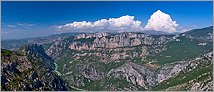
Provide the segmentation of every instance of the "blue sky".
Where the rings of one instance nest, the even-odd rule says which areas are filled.
[[[212,7],[212,1],[200,2],[193,1],[185,2],[180,1],[174,2],[156,2],[158,1],[152,2],[147,1],[127,2],[67,2],[69,1],[63,2],[58,2],[60,1],[54,2],[22,2],[2,2],[2,39],[19,39],[50,35],[53,34],[60,33],[63,31],[57,31],[55,28],[56,26],[63,25],[77,21],[89,21],[93,22],[101,19],[118,18],[127,15],[134,16],[134,20],[142,21],[141,22],[140,26],[144,27],[152,14],[158,10],[160,10],[165,13],[171,16],[172,20],[176,22],[181,27],[187,28],[196,27],[198,28],[210,26],[212,25],[212,16],[213,12]]]

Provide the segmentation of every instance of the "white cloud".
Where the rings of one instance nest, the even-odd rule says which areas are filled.
[[[96,31],[141,31],[142,29],[141,25],[141,21],[135,20],[134,21],[134,16],[125,15],[127,16],[123,16],[118,18],[114,18],[104,19],[98,20],[94,22],[89,22],[85,21],[79,22],[74,22],[70,23],[60,26],[56,27],[63,31],[91,31],[91,30]]]
[[[3,27],[10,28],[17,28],[15,29],[22,28],[29,28],[37,26],[34,24],[30,24],[24,23],[26,24],[21,23],[17,23],[15,24],[9,24],[5,25],[7,24],[2,25]]]
[[[23,23],[17,23],[18,26],[25,27],[30,27],[35,26],[35,24],[31,24]]]
[[[150,30],[161,31],[171,33],[176,32],[176,27],[177,29],[178,24],[176,24],[176,21],[173,21],[170,16],[170,15],[167,14],[162,12],[159,10],[153,13],[148,21],[147,25],[145,26],[145,30]]]
[[[12,28],[18,27],[14,25],[7,25],[7,27]]]

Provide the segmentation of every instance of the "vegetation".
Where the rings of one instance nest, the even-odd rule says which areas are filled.
[[[7,50],[3,49],[1,49],[1,55],[3,56],[7,56],[11,55],[12,51]]]
[[[131,87],[129,85],[130,83],[123,79],[111,78],[104,78],[104,79],[96,81],[94,81],[90,84],[84,87],[84,89],[89,90],[97,91],[104,90],[114,90],[115,87],[115,90],[118,89],[123,89],[125,87]]]
[[[161,90],[174,86],[179,85],[184,83],[188,83],[191,79],[192,80],[196,79],[198,81],[202,80],[208,77],[209,76],[208,75],[204,75],[200,77],[199,76],[206,73],[211,75],[209,75],[210,76],[212,76],[213,69],[213,65],[211,64],[202,64],[200,65],[193,70],[192,71],[180,73],[178,76],[171,78],[165,81],[164,81],[158,85],[153,87],[152,90]]]
[[[42,45],[45,50],[47,50],[49,48],[51,48],[49,47],[53,44],[51,43],[47,43],[49,44],[44,44]]]
[[[159,64],[164,65],[162,64],[170,63],[178,61],[187,60],[194,58],[201,55],[205,53],[205,50],[210,50],[208,49],[212,48],[212,44],[210,43],[206,45],[208,46],[199,46],[197,40],[193,39],[192,40],[184,37],[179,37],[180,41],[175,41],[168,43],[166,48],[168,49],[164,51],[155,55],[156,56],[148,56],[147,59],[152,59],[156,60]]]
[[[82,43],[92,43],[95,39],[95,37],[91,38],[83,38],[77,39],[74,41],[78,41]]]
[[[97,65],[96,68],[97,69],[101,71],[106,73],[110,71],[112,69],[114,69],[126,63],[124,62],[110,62],[106,63],[100,62],[102,63],[95,64]]]
[[[212,34],[213,28],[213,26],[210,26],[210,27],[200,29],[190,30],[192,31],[188,31],[184,34],[192,35],[190,36],[198,38],[202,36],[206,36],[209,32],[210,33]]]
[[[135,57],[133,60],[134,62],[138,64],[142,64],[142,62],[143,62],[141,57]]]

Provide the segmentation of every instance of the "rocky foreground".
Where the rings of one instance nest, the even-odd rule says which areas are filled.
[[[46,55],[42,46],[34,45],[29,45],[22,48],[21,48],[19,52],[15,52],[3,49],[1,49],[1,90],[4,91],[22,91],[20,90],[30,91],[55,90],[59,91],[62,90],[66,91],[67,90],[65,83],[60,76],[57,75],[54,71],[55,66],[53,61],[50,57]]]

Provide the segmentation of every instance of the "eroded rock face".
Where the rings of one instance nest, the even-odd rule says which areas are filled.
[[[205,84],[206,83],[201,82],[197,82],[192,84],[192,86],[190,90],[193,91],[212,91],[213,89],[213,81],[210,81],[213,79],[208,79],[209,82]]]
[[[144,34],[128,33],[122,33],[117,35],[109,36],[109,34],[105,33],[99,33],[99,36],[98,33],[94,33],[96,34],[80,34],[75,37],[76,40],[77,38],[77,41],[70,44],[70,49],[79,50],[93,50],[97,48],[105,48],[110,49],[122,47],[133,46],[137,46],[143,44],[150,45],[152,44],[154,39],[151,37],[146,37],[148,36]],[[90,44],[86,44],[79,41],[78,39],[87,39],[90,38],[96,38]],[[163,37],[161,40],[161,44],[167,40]]]
[[[150,70],[145,67],[132,63],[127,63],[125,64],[120,67],[116,69],[112,69],[112,70],[108,72],[108,76],[112,76],[116,78],[123,78],[127,80],[129,82],[133,83],[134,85],[138,85],[145,88],[146,89],[148,89],[148,87],[154,85],[156,83],[154,71]]]
[[[141,52],[142,52],[140,56],[143,57],[144,57],[149,54],[149,53],[146,46],[144,46],[141,48]]]
[[[79,51],[82,50],[95,50],[95,46],[93,45],[91,46],[87,44],[78,42],[76,42],[72,43],[69,47],[70,49],[79,50]]]
[[[92,80],[99,80],[103,78],[104,78],[105,74],[102,72],[98,71],[92,67],[87,65],[81,65],[82,69],[80,69],[81,74],[86,78],[88,78]],[[77,67],[79,67],[78,65]]]
[[[66,48],[66,45],[69,44],[65,42],[64,43],[63,38],[58,38],[60,39],[54,40],[56,41],[52,44],[51,45],[46,52],[47,54],[48,55],[55,59],[57,57],[61,55],[62,50]]]
[[[174,64],[167,66],[162,67],[159,71],[157,75],[159,77],[157,79],[158,83],[162,83],[161,82],[170,78],[177,75],[178,73],[179,75],[179,72],[185,69],[187,65],[188,64],[183,63],[185,64],[182,63],[178,63],[180,64]]]

